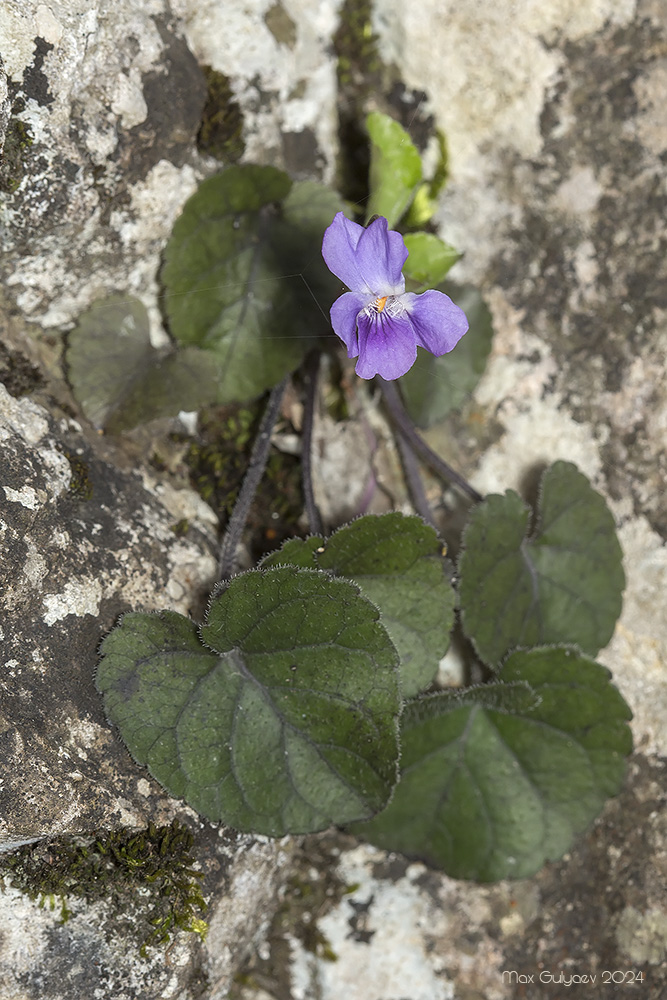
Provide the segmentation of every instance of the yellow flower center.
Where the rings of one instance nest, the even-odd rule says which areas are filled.
[[[383,297],[378,297],[375,302],[375,306],[378,312],[382,312],[385,307],[387,301],[388,295]]]

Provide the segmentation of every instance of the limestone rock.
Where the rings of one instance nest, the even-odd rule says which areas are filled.
[[[204,976],[212,989],[225,992],[244,948],[272,908],[290,856],[290,847],[216,830],[201,822],[195,813],[169,798],[133,760],[105,718],[93,681],[99,641],[125,610],[170,608],[188,614],[210,588],[216,567],[214,519],[207,507],[189,490],[176,491],[137,472],[123,472],[94,452],[73,420],[54,421],[45,410],[27,398],[15,399],[0,385],[0,440],[3,457],[0,506],[3,547],[2,685],[0,691],[0,738],[2,745],[0,848],[6,851],[21,844],[71,834],[100,837],[112,830],[167,824],[176,816],[195,833],[194,859],[205,875],[204,892],[210,903],[208,945],[201,946],[194,934],[179,935],[165,964],[164,947],[139,956],[139,939],[115,928],[103,902],[89,906],[71,896],[67,902],[74,916],[59,928],[60,901],[55,910],[41,909],[7,882],[0,906],[0,977],[5,998],[93,996],[159,998],[196,996]],[[183,518],[190,524],[184,537],[171,530]]]

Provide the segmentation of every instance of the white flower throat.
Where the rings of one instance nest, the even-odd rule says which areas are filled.
[[[390,295],[388,296],[378,296],[371,302],[365,306],[364,311],[369,318],[376,319],[381,313],[383,318],[392,318],[402,314],[406,310],[400,295]]]

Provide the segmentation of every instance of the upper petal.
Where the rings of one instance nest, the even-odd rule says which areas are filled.
[[[397,379],[408,371],[416,361],[416,346],[414,330],[407,314],[391,317],[382,312],[370,316],[364,311],[358,315],[359,357],[355,370],[360,377],[368,380],[377,374],[388,380]]]
[[[400,233],[389,230],[387,220],[381,217],[371,223],[367,228],[363,229],[356,248],[356,259],[359,270],[369,289],[377,295],[399,295],[403,293],[406,284],[401,270],[409,253]]]
[[[371,290],[365,283],[357,262],[356,249],[360,239],[364,231],[363,227],[346,218],[340,211],[325,232],[322,245],[322,254],[327,266],[347,287],[356,292],[364,291],[370,294]]]
[[[399,232],[388,230],[387,220],[381,217],[372,222],[366,229],[347,219],[340,211],[325,232],[322,247],[322,254],[328,268],[352,291],[376,296],[402,294],[406,286],[401,270],[409,253]]]
[[[409,293],[403,294],[402,301],[406,309],[406,314],[412,324],[417,343],[436,356],[440,356],[451,351],[468,329],[469,325],[464,312],[445,294],[436,290],[430,290],[419,294]]]
[[[368,296],[358,293],[348,292],[340,296],[333,304],[330,310],[331,323],[336,334],[344,343],[348,350],[348,357],[352,358],[357,356],[359,352],[357,328],[357,317],[369,300]]]

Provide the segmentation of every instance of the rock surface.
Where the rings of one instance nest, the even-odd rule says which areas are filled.
[[[290,857],[289,847],[215,830],[165,794],[132,759],[107,722],[93,680],[99,640],[125,610],[169,608],[186,614],[198,607],[215,574],[215,518],[195,493],[149,481],[147,474],[123,472],[94,452],[73,419],[53,420],[44,408],[25,398],[15,399],[0,385],[0,439],[3,454],[1,511],[3,620],[0,731],[3,764],[0,800],[0,850],[72,833],[95,838],[110,830],[168,824],[176,816],[195,833],[194,856],[205,877],[204,894],[210,903],[208,944],[201,946],[193,933],[178,937],[167,965],[163,948],[140,957],[137,942],[113,930],[113,919],[102,902],[89,906],[70,897],[71,919],[61,928],[59,909],[38,908],[7,881],[0,908],[0,975],[6,1000],[43,997],[104,996],[119,998],[195,997],[204,981],[224,996],[241,955],[273,906]],[[185,518],[190,526],[182,538],[172,528]]]
[[[383,59],[394,61],[408,86],[428,93],[426,108],[447,133],[452,173],[439,210],[441,236],[466,252],[451,276],[483,285],[496,330],[491,361],[462,418],[428,432],[431,443],[483,493],[530,489],[541,466],[560,458],[575,461],[605,495],[617,519],[628,578],[623,613],[611,643],[600,655],[634,712],[635,753],[624,790],[560,863],[548,865],[532,879],[485,887],[456,882],[405,859],[341,840],[330,851],[333,872],[354,891],[320,908],[315,935],[308,920],[277,928],[249,972],[264,989],[240,991],[243,1000],[365,999],[398,1000],[549,1000],[557,996],[611,998],[626,990],[657,1000],[667,994],[667,765],[667,628],[663,611],[667,582],[665,435],[667,431],[667,277],[665,71],[667,7],[663,1],[526,4],[426,3],[417,6],[379,0],[373,14]]]
[[[633,710],[636,748],[625,789],[563,861],[522,882],[481,887],[452,881],[420,865],[341,839],[327,853],[311,843],[303,863],[320,879],[359,887],[268,937],[253,970],[256,988],[235,989],[245,999],[444,1000],[616,996],[617,982],[603,983],[603,970],[644,973],[635,989],[650,1000],[666,995],[667,930],[664,732],[667,715],[667,624],[659,613],[667,586],[665,481],[667,289],[665,70],[667,8],[663,0],[562,0],[547,4],[377,0],[373,13],[383,62],[394,61],[406,86],[427,93],[425,108],[447,132],[452,173],[438,216],[442,236],[466,252],[453,277],[481,284],[493,311],[497,335],[487,372],[462,417],[431,433],[433,444],[484,493],[531,484],[537,467],[561,457],[575,461],[607,497],[619,524],[628,581],[623,615],[611,644],[601,656]],[[219,166],[194,150],[205,97],[203,64],[226,75],[242,118],[246,160],[282,165],[295,175],[332,179],[335,167],[335,64],[330,47],[341,4],[256,0],[242,5],[180,0],[26,2],[9,1],[0,12],[0,126],[6,158],[0,177],[4,285],[12,298],[3,306],[2,419],[3,620],[0,733],[11,767],[4,765],[0,833],[4,846],[64,832],[83,832],[181,818],[192,827],[211,905],[207,944],[185,935],[144,962],[106,927],[105,909],[76,904],[67,926],[9,887],[0,899],[0,980],[8,1000],[86,996],[112,1000],[222,998],[253,933],[270,917],[291,868],[292,846],[221,836],[161,792],[129,757],[104,719],[92,681],[97,645],[118,615],[130,607],[196,609],[214,570],[214,522],[203,504],[148,473],[138,444],[129,461],[75,420],[61,378],[55,328],[70,325],[89,302],[111,290],[137,294],[150,309],[155,343],[160,341],[157,274],[160,253],[177,213],[199,180]],[[183,538],[170,529],[185,517],[191,525]],[[559,980],[597,974],[598,983]],[[38,389],[31,400],[22,396],[31,381]]]

